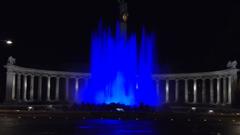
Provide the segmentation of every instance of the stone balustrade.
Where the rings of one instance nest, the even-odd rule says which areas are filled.
[[[74,98],[77,98],[76,94],[83,85],[87,85],[88,80],[90,77],[90,73],[83,73],[67,72],[55,71],[43,70],[28,68],[20,67],[13,64],[8,64],[4,67],[7,69],[6,88],[6,96],[5,101],[11,103],[20,103],[47,102],[60,102],[64,101],[69,102],[74,102]],[[219,71],[198,73],[178,74],[156,74],[152,75],[153,80],[156,85],[156,94],[163,94],[165,104],[175,103],[196,104],[228,105],[232,104],[233,96],[233,92],[236,88],[237,76],[238,69],[234,68],[230,68],[228,69]]]

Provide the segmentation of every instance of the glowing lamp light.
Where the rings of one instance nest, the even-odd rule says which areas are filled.
[[[127,14],[123,14],[122,18],[124,22],[127,22],[128,16]]]
[[[210,114],[214,113],[214,111],[212,110],[208,110],[209,115]]]
[[[117,108],[115,109],[119,112],[124,112],[124,109],[122,108]]]
[[[196,111],[197,108],[195,107],[191,107],[192,112],[193,111]]]
[[[13,43],[13,41],[11,40],[7,40],[4,42],[8,45],[12,45]]]
[[[27,110],[28,108],[28,112],[29,111],[33,110],[33,107],[32,106],[28,106]]]

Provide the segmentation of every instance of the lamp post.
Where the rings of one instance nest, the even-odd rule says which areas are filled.
[[[2,40],[2,42],[3,46],[7,47],[11,47],[15,44],[14,43],[12,40],[8,39],[4,40]]]
[[[6,60],[8,57],[13,55],[12,52],[13,54],[12,48],[13,50],[14,44],[15,44],[13,40],[9,39],[0,39],[0,65],[6,64]]]
[[[8,46],[12,46],[13,45],[13,41],[11,40],[5,40],[6,45]]]

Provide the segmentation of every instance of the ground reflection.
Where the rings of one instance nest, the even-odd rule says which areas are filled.
[[[132,135],[150,135],[154,134],[154,130],[151,122],[147,121],[126,120],[116,120],[106,119],[104,120],[93,120],[79,121],[78,124],[78,128],[79,132],[83,132],[89,134],[96,134],[115,135],[127,134]]]
[[[240,134],[239,129],[239,125],[228,126],[224,123],[205,123],[181,121],[171,121],[145,120],[123,120],[101,119],[91,119],[93,120],[85,119],[78,119],[50,118],[34,118],[23,118],[19,117],[15,118],[6,118],[0,118],[0,134],[3,135],[177,135],[181,134],[188,135],[223,135],[236,135]]]

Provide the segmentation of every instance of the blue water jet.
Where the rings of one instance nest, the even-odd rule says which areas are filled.
[[[147,35],[143,30],[141,38],[141,42],[138,46],[137,42],[137,38],[136,34],[132,34],[127,36],[121,33],[120,24],[117,22],[115,34],[112,34],[111,28],[105,30],[100,22],[98,31],[92,34],[91,43],[91,77],[88,83],[87,87],[83,88],[81,91],[80,97],[78,102],[82,103],[103,104],[109,104],[114,103],[135,106],[142,104],[151,106],[155,106],[159,105],[159,97],[152,79],[153,59],[154,35]]]

